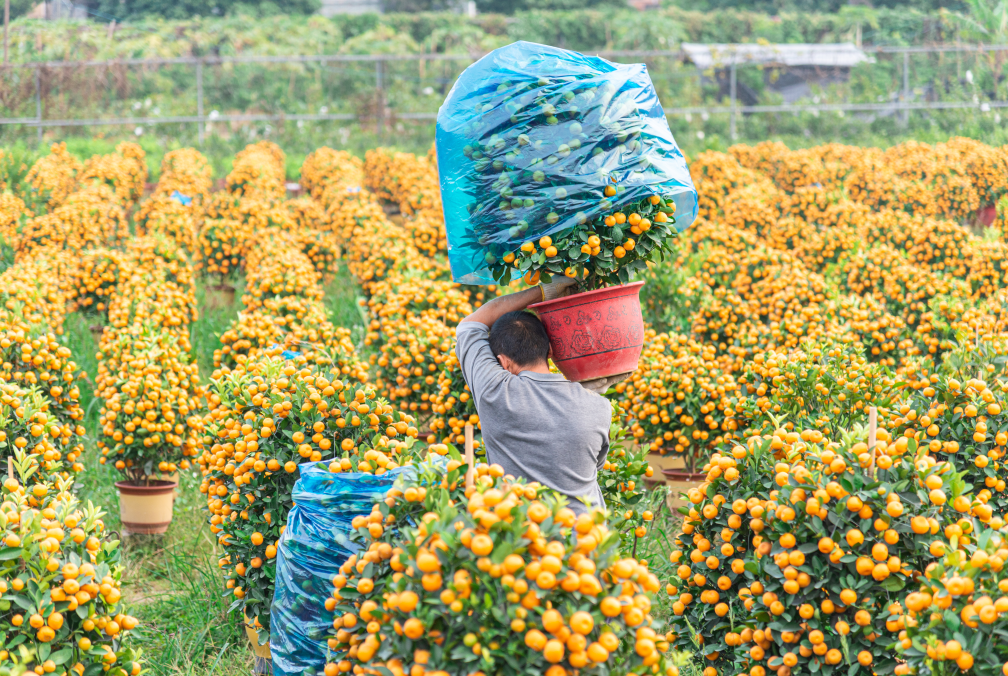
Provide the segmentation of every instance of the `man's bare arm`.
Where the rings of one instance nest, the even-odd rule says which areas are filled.
[[[497,319],[510,312],[522,310],[535,303],[540,302],[543,298],[543,293],[539,285],[522,291],[495,298],[481,306],[475,311],[459,322],[479,322],[491,328]]]

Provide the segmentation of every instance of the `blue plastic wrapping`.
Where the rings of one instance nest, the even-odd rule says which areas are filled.
[[[370,514],[374,503],[390,489],[397,478],[414,470],[408,467],[395,469],[380,476],[363,473],[332,473],[321,463],[300,464],[300,477],[293,489],[294,506],[288,516],[285,530],[278,546],[274,597],[271,612],[271,629],[270,644],[274,674],[284,676],[323,674],[326,655],[326,636],[332,631],[333,613],[325,610],[325,601],[331,593],[332,579],[349,556],[359,550],[359,546],[350,540],[352,518]]]
[[[589,222],[656,193],[675,200],[677,230],[685,230],[697,216],[697,196],[683,155],[675,142],[645,64],[619,64],[557,48],[520,41],[489,53],[462,73],[439,110],[436,131],[437,156],[451,271],[455,281],[473,284],[493,283],[486,262],[533,240]],[[607,199],[603,189],[615,185],[616,194]]]

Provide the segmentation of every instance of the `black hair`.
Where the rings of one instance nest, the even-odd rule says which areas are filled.
[[[550,344],[545,328],[537,316],[530,311],[520,310],[505,314],[493,323],[489,338],[490,347],[495,357],[503,354],[513,361],[518,367],[530,367],[548,360]]]

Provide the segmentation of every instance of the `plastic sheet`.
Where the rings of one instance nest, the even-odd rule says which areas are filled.
[[[362,473],[331,473],[320,463],[300,464],[300,477],[293,490],[294,506],[288,516],[285,530],[278,547],[274,598],[271,613],[271,650],[274,674],[285,676],[323,674],[327,652],[326,637],[332,631],[333,613],[325,610],[325,601],[331,592],[333,577],[349,556],[360,549],[350,539],[352,518],[370,514],[375,501],[386,493],[398,477],[413,470],[409,467],[396,469],[379,476]]]
[[[522,243],[600,219],[612,211],[656,193],[673,197],[676,204],[676,227],[682,232],[697,215],[697,198],[684,157],[674,140],[645,64],[626,65],[534,43],[518,42],[491,52],[463,72],[438,112],[436,134],[437,157],[451,269],[455,281],[473,284],[493,283],[486,261],[518,248]],[[614,185],[617,193],[606,199],[604,188]]]

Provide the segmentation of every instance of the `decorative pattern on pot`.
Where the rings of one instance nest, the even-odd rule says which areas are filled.
[[[643,344],[644,331],[639,299],[639,291],[644,282],[635,283],[596,290],[532,305],[543,322],[551,342],[554,363],[567,378],[574,381],[580,381],[626,373],[636,369]]]

